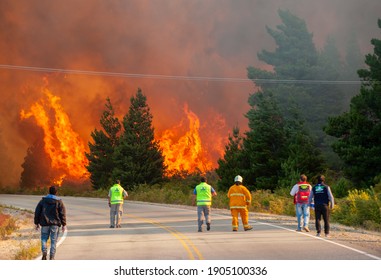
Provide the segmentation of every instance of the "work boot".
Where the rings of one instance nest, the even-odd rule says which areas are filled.
[[[209,231],[211,227],[209,222],[208,224],[207,222],[207,231]]]
[[[54,255],[50,255],[50,260],[55,260],[55,259]]]
[[[254,227],[250,226],[243,229],[246,231],[248,231],[254,229],[252,228]]]
[[[42,260],[47,260],[47,253],[43,253],[42,258]]]

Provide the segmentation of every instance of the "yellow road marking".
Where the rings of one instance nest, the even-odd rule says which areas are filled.
[[[171,234],[177,239],[178,239],[184,248],[187,252],[190,259],[193,260],[197,259],[202,260],[204,259],[202,255],[195,245],[193,243],[187,236],[176,230],[172,228],[150,219],[144,218],[137,216],[129,214],[126,215],[129,216],[129,217],[149,223],[161,228],[165,230]]]

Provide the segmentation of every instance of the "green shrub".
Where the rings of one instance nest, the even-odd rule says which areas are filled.
[[[376,229],[380,230],[381,218],[381,204],[379,199],[375,193],[372,188],[365,190],[357,190],[357,189],[349,191],[348,196],[338,202],[336,209],[333,210],[332,216],[334,220],[345,225],[353,226],[358,227],[362,227],[366,229]]]
[[[352,182],[342,177],[333,185],[331,187],[332,192],[334,197],[337,198],[342,198],[348,195],[349,190],[352,189]]]

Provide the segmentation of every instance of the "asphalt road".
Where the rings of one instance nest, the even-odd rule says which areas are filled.
[[[55,259],[62,260],[210,260],[360,260],[381,259],[381,256],[376,256],[359,249],[353,248],[349,244],[339,243],[323,238],[318,238],[312,233],[299,233],[292,229],[274,224],[257,222],[251,219],[254,230],[245,232],[240,223],[240,230],[236,232],[231,232],[231,218],[229,214],[219,214],[212,212],[212,226],[211,231],[197,232],[197,217],[196,208],[170,206],[126,201],[124,205],[124,214],[122,218],[122,228],[113,229],[109,228],[109,210],[106,199],[62,197],[67,210],[68,230],[61,237]],[[42,196],[0,195],[0,204],[33,210]]]

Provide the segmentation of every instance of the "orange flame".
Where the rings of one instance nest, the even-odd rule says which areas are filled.
[[[29,112],[21,111],[20,115],[22,119],[29,118],[33,116],[36,120],[38,126],[42,128],[44,132],[44,147],[45,151],[51,160],[51,168],[60,173],[54,181],[55,184],[61,185],[64,178],[68,176],[74,179],[83,179],[89,176],[88,172],[85,166],[89,163],[85,155],[85,150],[84,145],[79,136],[72,128],[68,115],[64,111],[60,103],[60,98],[54,95],[45,87],[42,92],[46,95],[46,100],[41,99],[32,105]]]
[[[199,133],[200,123],[199,119],[196,114],[189,110],[187,105],[184,106],[184,111],[188,119],[189,125],[189,130],[184,135],[180,136],[178,135],[182,127],[182,122],[176,127],[164,131],[159,139],[160,146],[164,156],[168,174],[170,176],[180,172],[188,172],[192,173],[198,171],[205,172],[212,169],[212,161],[206,156],[207,152],[203,149]]]

